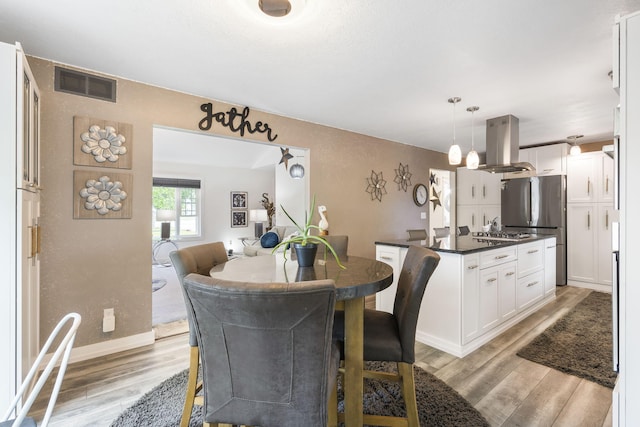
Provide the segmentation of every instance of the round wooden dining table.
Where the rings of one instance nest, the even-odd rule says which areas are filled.
[[[363,334],[364,302],[365,296],[375,294],[391,285],[393,278],[393,270],[388,264],[372,259],[353,256],[344,257],[339,260],[346,268],[342,270],[333,257],[325,259],[318,257],[312,267],[299,267],[295,260],[286,260],[280,255],[266,256],[241,257],[213,267],[210,272],[211,277],[225,280],[245,282],[262,283],[282,282],[287,283],[312,280],[331,279],[335,282],[337,300],[343,302],[345,317],[344,409],[344,421],[346,427],[363,426]],[[340,309],[343,304],[339,303],[336,308]]]

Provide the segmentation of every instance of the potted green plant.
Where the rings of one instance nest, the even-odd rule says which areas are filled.
[[[300,267],[308,267],[313,265],[317,251],[317,247],[318,243],[322,243],[333,255],[338,265],[342,268],[346,268],[340,261],[338,256],[334,249],[328,241],[321,236],[310,234],[313,229],[320,230],[318,226],[311,224],[312,217],[315,207],[315,196],[313,196],[309,211],[305,213],[305,222],[302,227],[293,219],[282,205],[280,205],[281,209],[297,229],[299,234],[290,237],[278,243],[273,249],[272,253],[275,253],[279,248],[284,246],[285,250],[283,252],[285,259],[287,258],[287,250],[291,245],[296,252],[298,263]]]

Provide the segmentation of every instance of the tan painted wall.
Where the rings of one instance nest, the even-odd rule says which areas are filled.
[[[42,215],[43,237],[41,272],[41,335],[46,338],[58,319],[66,312],[77,311],[84,317],[75,345],[82,346],[151,331],[151,240],[152,126],[157,125],[198,131],[198,123],[203,116],[199,105],[213,101],[216,111],[226,111],[231,105],[118,78],[117,104],[53,91],[55,63],[31,57],[30,63],[42,93],[41,149],[42,153]],[[375,257],[374,240],[405,237],[407,228],[428,228],[427,221],[419,219],[421,211],[427,211],[428,204],[419,209],[412,201],[412,188],[400,192],[393,180],[399,163],[408,164],[413,183],[428,183],[428,168],[450,169],[445,154],[379,139],[337,129],[251,110],[250,120],[266,122],[279,135],[275,143],[281,146],[291,145],[311,149],[310,187],[318,202],[328,206],[331,234],[349,234],[351,255]],[[117,171],[133,174],[133,188],[128,202],[133,204],[132,219],[73,220],[73,170],[93,170],[97,168],[74,166],[72,133],[75,114],[133,124],[132,152],[133,164],[131,171]],[[380,202],[371,200],[366,190],[366,179],[372,171],[384,173],[387,193]],[[116,331],[102,334],[102,311],[114,306],[117,322]],[[212,131],[219,135],[239,137],[226,128],[214,124]],[[268,141],[255,133],[253,140]]]

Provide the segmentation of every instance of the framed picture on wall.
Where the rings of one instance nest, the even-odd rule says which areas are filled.
[[[232,228],[241,227],[247,227],[247,210],[237,210],[233,211],[232,209],[231,214],[231,226]]]
[[[248,193],[239,191],[231,191],[231,197],[230,201],[231,205],[231,209],[248,209]]]

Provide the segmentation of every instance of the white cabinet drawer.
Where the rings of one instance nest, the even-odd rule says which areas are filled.
[[[480,268],[482,269],[502,264],[508,262],[513,261],[517,259],[517,246],[511,246],[509,247],[482,252],[480,255]]]
[[[522,310],[539,301],[544,297],[544,271],[539,271],[537,272],[522,278],[518,279],[516,291],[517,305],[518,310]]]
[[[519,245],[517,246],[518,270],[518,277],[520,278],[543,269],[544,265],[544,240]]]

